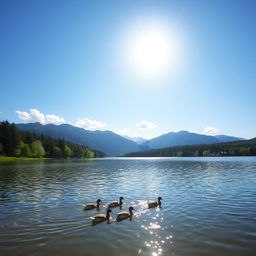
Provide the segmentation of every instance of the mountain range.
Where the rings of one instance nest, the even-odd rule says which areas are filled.
[[[67,124],[63,124],[59,125],[49,124],[43,125],[39,123],[29,123],[27,124],[16,124],[16,127],[21,130],[33,132],[42,134],[56,138],[63,138],[68,141],[78,144],[86,146],[92,149],[95,149],[107,153],[105,154],[111,156],[115,155],[124,154],[133,151],[139,151],[140,149],[139,145],[136,143],[110,131],[94,131],[86,130],[82,128],[75,127],[71,125]]]
[[[111,131],[99,131],[101,130],[93,131],[87,130],[67,124],[58,125],[50,124],[43,125],[39,123],[29,123],[25,124],[16,124],[16,127],[21,130],[42,134],[57,138],[63,138],[74,143],[84,145],[96,150],[104,151],[109,156],[121,155],[126,153],[144,150],[160,148],[183,145],[204,144],[209,144],[242,140],[245,139],[231,136],[221,135],[215,136],[211,136],[193,133],[187,131],[171,132],[146,141],[144,138],[133,138],[121,136]]]
[[[193,133],[191,133],[187,131],[181,131],[177,132],[172,132],[165,134],[162,135],[147,141],[141,145],[146,146],[151,149],[161,148],[175,146],[187,145],[202,144],[210,144],[224,142],[229,142],[233,141],[244,140],[243,138],[239,138],[231,136],[222,135],[212,136]]]

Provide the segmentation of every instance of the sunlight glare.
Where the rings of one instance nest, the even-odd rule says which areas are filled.
[[[134,40],[132,47],[132,51],[131,56],[133,59],[134,64],[138,71],[146,75],[155,74],[163,73],[168,66],[170,60],[171,54],[171,48],[170,50],[171,45],[168,36],[160,31],[152,30],[148,30],[150,31],[145,31]]]
[[[166,73],[174,72],[178,62],[180,62],[180,44],[178,36],[172,28],[168,27],[158,24],[153,25],[149,23],[135,27],[130,35],[130,37],[127,43],[128,47],[128,51],[127,52],[129,61],[129,65],[138,75],[151,78],[161,76]]]

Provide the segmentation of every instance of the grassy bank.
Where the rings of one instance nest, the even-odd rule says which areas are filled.
[[[27,160],[36,160],[51,159],[49,158],[38,158],[32,157],[34,158],[30,157],[15,157],[1,156],[0,154],[0,161],[12,161]]]

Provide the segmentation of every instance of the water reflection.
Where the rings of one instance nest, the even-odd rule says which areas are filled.
[[[11,164],[0,164],[0,244],[3,255],[45,255],[51,255],[72,253],[78,255],[117,255],[175,255],[179,256],[188,255],[194,256],[209,255],[254,255],[254,246],[256,235],[255,221],[256,189],[256,158],[227,160],[223,158],[206,159],[182,158],[177,159],[108,159],[94,160],[87,162],[71,162],[45,161],[37,163]],[[122,206],[114,208],[110,219],[100,225],[92,225],[89,217],[97,214],[106,212],[106,203],[118,199],[121,193],[126,199]],[[132,217],[120,222],[116,222],[116,214],[121,210],[127,210],[132,205],[136,210]],[[97,210],[83,211],[83,204],[89,202],[95,202],[97,198],[101,198],[104,204]],[[156,208],[148,209],[147,201],[160,195],[164,198],[162,208]]]

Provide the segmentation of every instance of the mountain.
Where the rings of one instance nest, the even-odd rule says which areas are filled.
[[[212,144],[201,144],[187,145],[177,146],[162,148],[148,150],[146,151],[132,152],[123,156],[130,157],[190,157],[194,156],[196,157],[201,156],[199,157],[206,156],[256,156],[256,142],[255,138],[250,140],[243,140],[228,142],[224,142]]]
[[[183,145],[204,144],[211,144],[215,143],[235,141],[244,139],[225,135],[211,136],[193,133],[187,131],[171,132],[149,140],[138,137],[136,138],[124,137],[110,131],[90,131],[67,124],[57,125],[51,124],[43,125],[39,123],[29,123],[27,124],[17,124],[16,126],[18,129],[42,134],[57,138],[63,138],[68,141],[86,146],[93,149],[101,151],[106,153],[106,155],[112,156],[124,154],[131,152],[160,148]]]
[[[221,142],[226,142],[239,141],[246,140],[243,138],[236,137],[232,136],[222,135],[213,136],[216,138]]]
[[[136,143],[140,145],[146,142],[147,140],[141,137],[131,137],[124,135],[123,137]]]
[[[106,154],[111,156],[116,155],[123,154],[134,151],[139,151],[140,149],[139,145],[136,143],[110,131],[91,131],[80,128],[67,124],[58,125],[50,124],[43,125],[39,123],[29,123],[27,124],[16,124],[16,127],[20,130],[28,131],[42,134],[50,136],[56,138],[63,138],[67,140],[77,144],[84,145],[90,148],[105,152]]]
[[[219,141],[218,139],[212,136],[203,135],[187,132],[189,131],[181,131],[177,132],[171,132],[152,139],[147,141],[146,143],[149,148],[161,148],[175,146],[184,145],[201,144],[205,144],[218,143]]]
[[[238,138],[224,135],[215,136],[211,136],[193,133],[191,133],[187,131],[180,131],[178,132],[171,132],[149,140],[142,144],[143,145],[153,149],[160,148],[175,146],[187,145],[202,144],[210,144],[224,142],[242,140],[242,138]]]

